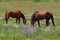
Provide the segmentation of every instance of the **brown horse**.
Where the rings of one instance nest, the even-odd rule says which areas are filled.
[[[46,20],[46,26],[50,25],[49,24],[49,21],[51,18],[53,26],[55,25],[53,17],[53,14],[49,12],[46,11],[44,12],[35,11],[32,16],[31,19],[31,23],[34,27],[34,24],[37,20],[39,28],[40,26],[39,20],[47,19]]]
[[[5,15],[6,25],[8,22],[9,17],[16,18],[16,24],[18,19],[19,23],[20,23],[20,18],[24,19],[23,20],[23,23],[26,24],[26,19],[22,12],[18,10],[14,11],[6,11]]]

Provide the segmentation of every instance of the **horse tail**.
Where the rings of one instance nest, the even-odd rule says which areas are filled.
[[[5,16],[6,20],[8,17],[8,13],[6,11]]]
[[[5,14],[6,25],[9,17],[8,12],[7,11]]]
[[[55,25],[53,15],[54,14],[51,14],[51,18],[53,25],[54,27]]]

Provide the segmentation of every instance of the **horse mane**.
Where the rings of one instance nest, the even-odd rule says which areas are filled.
[[[25,20],[25,17],[23,13],[19,10],[17,10],[20,14],[23,20],[24,18]]]

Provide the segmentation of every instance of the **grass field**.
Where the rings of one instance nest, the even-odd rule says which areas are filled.
[[[24,1],[28,1],[39,2],[58,2],[60,0],[0,0],[0,2],[13,2]]]
[[[0,2],[0,40],[58,40],[59,39],[59,35],[57,34],[60,34],[59,31],[60,33],[60,4],[59,6],[60,3],[58,2],[40,2],[42,3],[38,2],[26,1],[22,1],[18,2]],[[28,33],[26,34],[21,31],[22,29],[21,30],[22,18],[21,21],[20,25],[16,25],[15,23],[15,19],[11,18],[10,17],[8,25],[5,24],[4,16],[6,10],[7,11],[8,10],[15,10],[13,11],[17,10],[21,10],[26,17],[27,19],[27,24],[31,23],[30,22],[30,19],[33,12],[37,10],[42,11],[51,11],[53,13],[54,17],[54,19],[56,26],[52,26],[51,21],[49,27],[47,28],[50,28],[46,30],[49,30],[47,32],[43,30],[45,30],[45,20],[42,20],[41,23],[41,28],[38,28],[39,30],[35,32],[31,33]],[[36,22],[35,27],[38,27]],[[32,28],[33,28],[33,27],[32,26]]]

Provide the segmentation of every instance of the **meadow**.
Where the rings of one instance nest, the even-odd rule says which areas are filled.
[[[20,2],[0,2],[0,40],[59,40],[59,37],[60,37],[60,5],[59,5],[60,3],[59,2],[33,2],[33,1],[20,1]],[[38,27],[37,23],[35,24],[35,27],[32,27],[29,25],[30,24],[31,15],[33,14],[34,11],[38,10],[38,11],[51,11],[53,13],[54,16],[54,19],[56,26],[52,26],[52,23],[50,22],[50,25],[48,27],[47,31],[45,31],[45,20],[41,20],[41,27],[40,28]],[[15,11],[15,10],[21,10],[26,17],[27,18],[27,25],[24,25],[22,24],[22,19],[21,19],[21,23],[20,24],[15,24],[15,19],[14,18],[10,18],[9,21],[8,21],[9,23],[7,25],[5,24],[5,19],[4,19],[5,11],[10,11],[10,10]],[[21,30],[24,30],[24,28],[22,28],[23,26],[27,28],[27,27],[30,27],[30,30],[32,31],[32,33],[29,33],[29,32],[25,33],[27,30],[25,29],[26,31],[25,32]],[[31,29],[33,29],[37,31],[33,31]],[[27,26],[27,27],[26,27]],[[35,29],[34,28],[35,28]],[[37,29],[37,30],[36,29]]]

